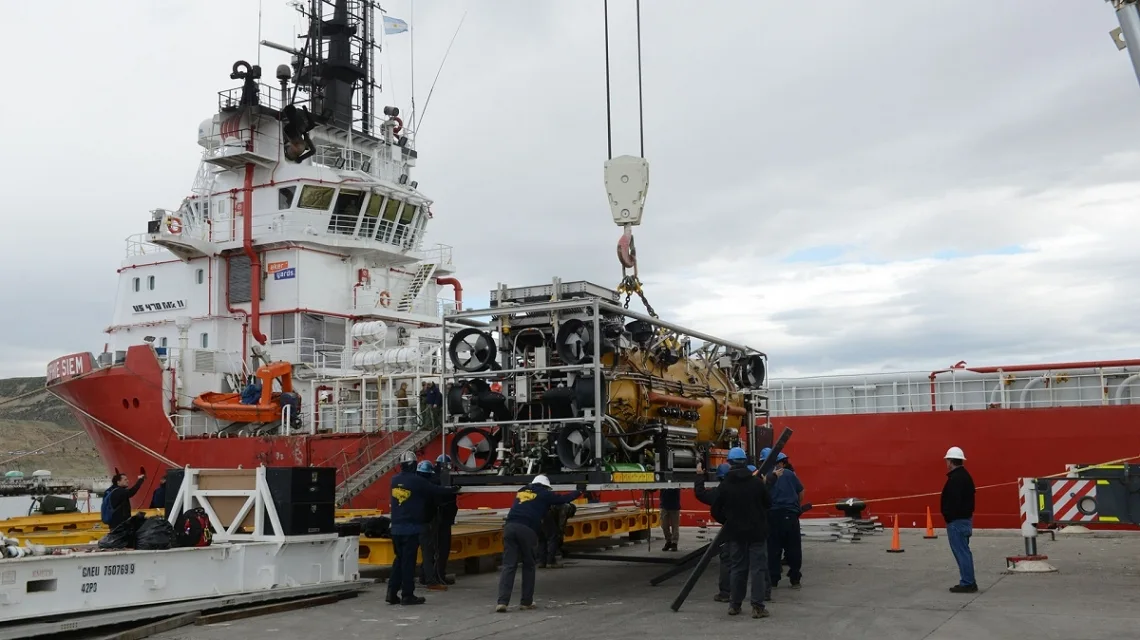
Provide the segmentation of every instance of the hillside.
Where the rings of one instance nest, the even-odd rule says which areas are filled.
[[[92,443],[66,405],[50,394],[42,393],[11,401],[24,394],[43,388],[45,379],[41,377],[0,379],[0,473],[12,470],[19,470],[27,474],[38,469],[48,469],[56,476],[102,476],[107,472]],[[22,456],[23,452],[32,451],[53,443],[60,443],[37,454]]]

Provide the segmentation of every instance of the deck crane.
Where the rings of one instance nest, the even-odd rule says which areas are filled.
[[[1140,0],[1105,0],[1113,5],[1120,26],[1110,31],[1110,35],[1119,50],[1127,50],[1137,78],[1140,82]],[[1128,45],[1133,42],[1133,46]]]

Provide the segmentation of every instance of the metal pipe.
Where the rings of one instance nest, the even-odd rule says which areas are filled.
[[[1140,379],[1140,373],[1136,374],[1133,374],[1124,379],[1116,389],[1114,393],[1114,404],[1122,404],[1124,390],[1132,383]]]
[[[1140,359],[1130,360],[1090,361],[1037,364],[1005,366],[975,367],[964,367],[968,371],[978,373],[1019,372],[1045,371],[1063,369],[1089,369],[1134,366],[1140,366]]]
[[[1027,408],[1027,401],[1029,393],[1037,382],[1048,382],[1048,375],[1043,375],[1031,379],[1021,391],[1019,395],[1019,403],[1022,408]]]
[[[1127,52],[1131,60],[1138,81],[1140,81],[1140,10],[1134,0],[1115,0],[1113,3]]]
[[[455,294],[456,311],[462,311],[462,302],[463,288],[459,280],[453,277],[436,277],[436,283],[441,286],[445,286],[449,285],[453,287]]]
[[[669,394],[662,394],[654,392],[648,392],[648,399],[650,403],[663,404],[676,404],[687,408],[698,409],[704,405],[701,401],[697,400]]]
[[[260,259],[252,246],[252,226],[253,208],[252,195],[254,172],[254,163],[246,163],[243,191],[243,250],[250,262],[251,298],[251,310],[249,316],[250,331],[253,338],[260,344],[265,345],[268,339],[260,329],[261,266]]]

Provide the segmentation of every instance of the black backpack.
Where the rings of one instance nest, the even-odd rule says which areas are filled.
[[[209,546],[212,541],[212,532],[207,514],[200,506],[182,513],[178,518],[174,526],[174,547],[198,547]]]

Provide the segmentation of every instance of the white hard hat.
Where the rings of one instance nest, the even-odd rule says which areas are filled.
[[[540,474],[535,477],[532,484],[539,484],[550,488],[551,484],[548,477],[544,474]]]
[[[956,446],[953,446],[948,449],[945,456],[945,459],[952,459],[965,460],[966,458],[962,449]]]

